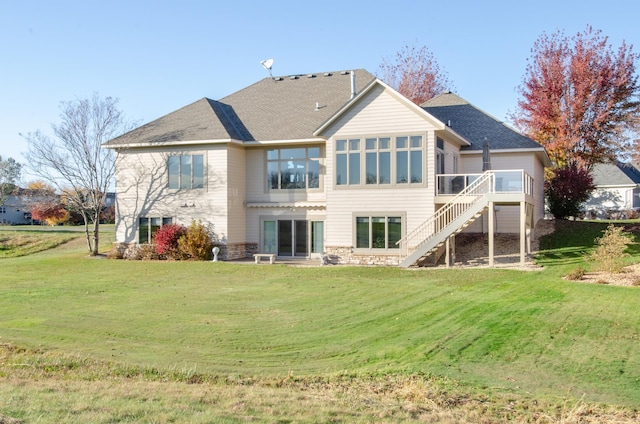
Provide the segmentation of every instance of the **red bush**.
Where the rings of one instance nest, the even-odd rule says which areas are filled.
[[[178,259],[178,240],[186,233],[186,229],[184,226],[175,224],[169,224],[161,227],[156,233],[153,240],[155,247],[157,253],[174,259]]]
[[[568,165],[555,171],[555,176],[550,180],[545,182],[545,194],[547,198],[547,203],[550,213],[557,219],[565,219],[568,217],[577,217],[580,213],[582,204],[589,199],[591,193],[595,188],[592,177],[588,171],[575,165]]]

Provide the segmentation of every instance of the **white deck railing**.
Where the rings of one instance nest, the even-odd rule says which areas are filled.
[[[436,213],[412,231],[407,234],[396,243],[400,245],[401,256],[405,257],[409,254],[408,247],[411,246],[413,250],[426,242],[434,235],[440,232],[450,223],[469,209],[486,194],[490,193],[494,185],[494,172],[488,171],[476,178],[461,191],[455,195],[453,199],[435,212]]]
[[[492,192],[499,193],[521,193],[533,195],[533,178],[523,170],[496,170],[491,172],[495,175],[494,186]],[[465,190],[471,184],[483,174],[440,174],[436,176],[437,178],[437,195],[455,195]]]

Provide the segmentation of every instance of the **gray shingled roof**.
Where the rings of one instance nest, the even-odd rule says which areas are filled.
[[[640,184],[640,172],[637,167],[632,164],[619,162],[613,163],[603,163],[595,165],[592,171],[593,182],[597,186],[635,185]]]
[[[472,105],[467,101],[453,93],[446,92],[426,102],[422,106],[426,111],[447,125],[470,142],[471,146],[465,146],[461,150],[482,150],[485,138],[488,140],[491,150],[512,149],[542,149],[542,146],[533,140],[521,134],[483,111]]]
[[[163,143],[175,141],[219,140],[260,141],[306,139],[313,138],[313,132],[351,99],[351,78],[348,72],[330,72],[326,73],[267,78],[217,101],[205,98],[131,131],[107,143],[111,147],[123,144],[136,143]],[[360,92],[374,80],[375,76],[363,69],[355,70],[356,78],[356,92]]]

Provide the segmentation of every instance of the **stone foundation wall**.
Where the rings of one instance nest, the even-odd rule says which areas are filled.
[[[325,246],[325,252],[323,260],[323,263],[327,264],[342,265],[383,265],[396,266],[400,263],[400,258],[398,254],[366,253],[354,253],[354,249],[350,246]]]
[[[258,253],[258,247],[257,243],[237,243],[224,245],[219,246],[221,250],[219,257],[222,260],[229,260],[249,258],[253,257],[253,253]]]

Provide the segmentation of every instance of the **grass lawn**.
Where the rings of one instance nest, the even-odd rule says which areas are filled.
[[[574,223],[543,240],[539,262],[546,266],[542,272],[492,269],[409,270],[387,267],[298,267],[201,262],[144,262],[87,258],[81,239],[45,252],[0,260],[0,345],[4,346],[0,359],[0,398],[11,399],[0,406],[0,415],[38,422],[34,418],[50,403],[64,422],[64,411],[75,408],[81,421],[108,422],[244,422],[249,417],[270,423],[287,416],[297,422],[394,422],[415,420],[456,422],[509,421],[560,422],[583,403],[602,414],[608,407],[593,407],[599,403],[630,409],[640,404],[640,288],[606,286],[565,281],[561,277],[577,266],[586,266],[582,254],[606,226],[599,223]],[[636,245],[630,261],[639,259]],[[170,408],[185,404],[183,413]],[[151,402],[141,409],[140,398]],[[447,416],[428,415],[437,410]]]

